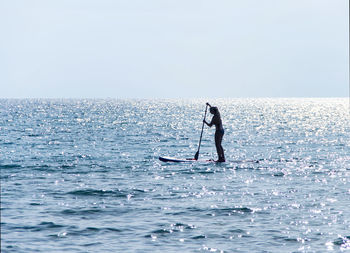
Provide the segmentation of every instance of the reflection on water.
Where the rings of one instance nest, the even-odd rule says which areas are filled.
[[[350,127],[348,99],[220,99],[207,102],[219,107],[225,130],[223,145],[228,162],[223,164],[207,163],[179,164],[163,163],[158,160],[159,154],[191,159],[197,150],[206,100],[0,100],[1,232],[1,251],[8,252],[52,251],[85,252],[150,252],[155,250],[166,252],[184,251],[191,252],[313,252],[350,250],[350,232]],[[205,159],[216,158],[214,142],[214,129],[204,128],[200,157]]]

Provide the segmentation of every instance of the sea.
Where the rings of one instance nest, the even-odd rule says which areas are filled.
[[[230,99],[0,99],[1,232],[1,252],[220,252],[350,252],[350,107],[348,98],[238,98]],[[180,158],[193,158],[198,149],[206,102],[219,108],[225,132],[222,144],[226,158],[226,163],[205,162],[217,158],[214,140],[215,128],[204,127],[198,162],[180,163],[166,163],[159,160],[159,156],[170,156]],[[210,121],[211,115],[207,114],[206,119]]]

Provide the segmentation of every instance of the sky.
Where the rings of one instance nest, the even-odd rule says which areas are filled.
[[[0,98],[220,98],[253,97],[347,97],[349,93],[349,0],[116,0],[0,0]]]

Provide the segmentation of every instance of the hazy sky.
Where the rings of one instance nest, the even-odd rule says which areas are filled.
[[[0,0],[0,98],[27,97],[69,98],[73,97],[120,98],[258,97],[347,97],[349,92],[349,0],[70,0]]]

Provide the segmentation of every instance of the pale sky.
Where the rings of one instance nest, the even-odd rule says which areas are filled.
[[[0,0],[0,98],[151,98],[244,97],[346,97],[349,93],[349,0],[69,0]]]

